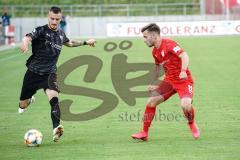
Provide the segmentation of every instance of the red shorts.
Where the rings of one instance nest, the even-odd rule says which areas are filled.
[[[183,79],[175,82],[163,80],[159,85],[157,92],[163,96],[165,101],[177,92],[180,98],[180,99],[186,97],[193,98],[193,82],[188,80]]]

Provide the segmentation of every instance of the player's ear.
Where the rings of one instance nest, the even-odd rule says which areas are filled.
[[[157,38],[157,34],[154,32],[150,32],[152,39],[156,40]]]

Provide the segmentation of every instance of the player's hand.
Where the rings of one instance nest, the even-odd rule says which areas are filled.
[[[149,85],[148,87],[148,91],[151,91],[149,92],[156,90],[158,87],[158,85]]]
[[[187,79],[188,78],[187,75],[186,71],[181,71],[179,75],[179,78],[182,79]]]
[[[32,39],[29,37],[24,37],[20,46],[20,48],[21,52],[26,53],[28,52],[28,45]]]
[[[27,44],[24,42],[22,42],[20,46],[20,49],[22,53],[27,53],[28,51],[28,44]]]
[[[95,47],[96,41],[95,39],[90,39],[86,41],[87,45],[92,46],[90,47]]]

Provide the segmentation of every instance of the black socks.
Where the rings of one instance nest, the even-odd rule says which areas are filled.
[[[58,98],[57,97],[53,97],[49,102],[51,106],[51,117],[53,125],[53,128],[56,128],[60,123],[60,118],[61,114],[59,106]]]

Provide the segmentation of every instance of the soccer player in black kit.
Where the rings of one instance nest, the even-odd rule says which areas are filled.
[[[26,53],[28,50],[28,45],[32,42],[32,54],[27,61],[26,65],[28,69],[25,74],[22,87],[20,98],[19,107],[19,113],[23,113],[29,105],[33,102],[35,98],[33,96],[38,89],[43,89],[48,99],[51,106],[51,116],[53,127],[53,141],[57,142],[62,135],[64,130],[63,125],[60,125],[60,120],[61,112],[60,112],[58,96],[59,90],[56,82],[57,77],[56,73],[57,69],[56,65],[61,51],[62,45],[70,47],[75,47],[84,45],[88,45],[94,47],[96,42],[93,38],[86,41],[81,41],[69,40],[61,29],[59,29],[59,24],[61,20],[62,16],[61,9],[57,7],[51,7],[48,14],[48,24],[36,28],[30,33],[26,34],[21,43],[20,48],[23,53]]]

